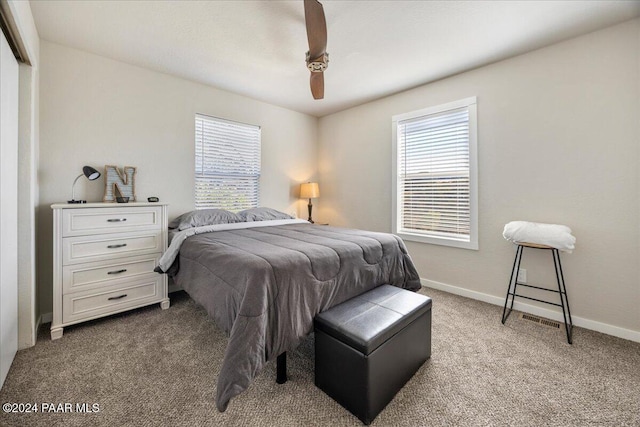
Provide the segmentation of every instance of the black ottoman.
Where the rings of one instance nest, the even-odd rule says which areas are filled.
[[[317,386],[360,419],[366,425],[370,424],[418,369],[431,356],[431,298],[389,285],[383,285],[336,306],[316,316],[314,320],[315,338],[315,382]]]

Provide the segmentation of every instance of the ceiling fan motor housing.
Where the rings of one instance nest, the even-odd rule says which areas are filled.
[[[329,58],[329,54],[325,52],[317,58],[311,59],[309,56],[309,50],[306,53],[306,61],[308,69],[312,72],[316,73],[320,73],[325,71],[328,66]]]

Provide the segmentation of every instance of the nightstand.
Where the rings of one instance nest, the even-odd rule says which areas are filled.
[[[123,203],[52,204],[53,214],[53,318],[51,326],[51,340],[63,337],[63,327],[159,302],[163,310],[167,309],[169,304],[166,275],[153,272],[158,260],[167,247],[167,205],[160,203]]]

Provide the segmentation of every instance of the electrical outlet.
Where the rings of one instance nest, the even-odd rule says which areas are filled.
[[[517,280],[518,283],[525,284],[527,283],[527,270],[525,269],[520,268],[518,271]]]

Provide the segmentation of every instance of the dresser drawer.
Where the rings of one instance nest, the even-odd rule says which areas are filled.
[[[160,301],[164,298],[162,290],[163,280],[161,275],[155,274],[130,282],[125,285],[108,291],[91,291],[79,292],[63,295],[63,323],[69,323],[118,312]]]
[[[114,207],[108,208],[67,209],[63,211],[62,220],[62,237],[130,231],[161,229],[162,225],[161,207]]]
[[[74,264],[116,258],[120,257],[140,255],[163,251],[163,233],[159,230],[144,232],[113,234],[89,236],[70,237],[62,239],[63,253],[63,266]]]
[[[123,280],[130,280],[141,275],[153,273],[161,253],[140,256],[121,258],[110,260],[88,263],[74,264],[63,267],[63,294],[98,288],[103,289],[112,288],[119,285]]]

